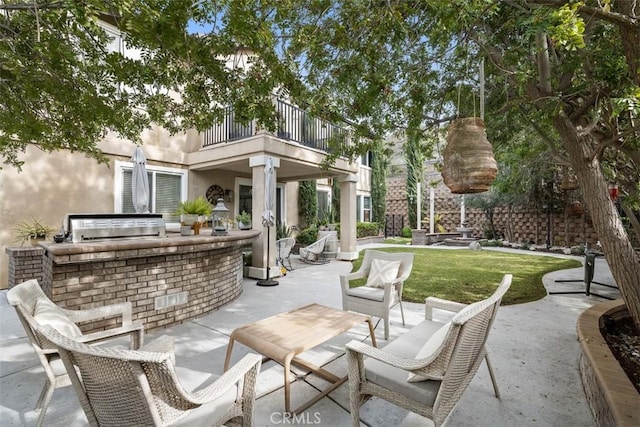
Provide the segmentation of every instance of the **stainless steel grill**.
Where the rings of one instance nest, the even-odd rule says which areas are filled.
[[[89,241],[118,239],[140,237],[166,237],[166,226],[161,214],[74,214],[68,216],[68,230],[71,234],[73,243]]]

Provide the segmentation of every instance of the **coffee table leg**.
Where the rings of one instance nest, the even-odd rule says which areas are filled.
[[[366,320],[369,326],[370,333],[372,344],[373,347],[377,347],[376,337],[375,336],[373,323],[371,318],[369,318]]]
[[[285,412],[289,414],[291,413],[290,402],[290,370],[291,362],[294,356],[294,353],[290,353],[285,357],[283,366],[284,368],[284,376],[285,398]]]
[[[227,349],[226,354],[224,365],[224,369],[225,373],[227,371],[229,367],[230,357],[233,349],[234,341],[235,341],[233,337],[230,337]]]

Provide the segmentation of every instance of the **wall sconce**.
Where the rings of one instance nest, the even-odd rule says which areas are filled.
[[[233,200],[233,191],[229,189],[226,189],[224,192],[224,198],[226,202],[232,202]]]

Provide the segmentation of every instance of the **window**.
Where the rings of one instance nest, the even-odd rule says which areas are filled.
[[[330,218],[331,210],[330,199],[329,195],[329,191],[323,191],[319,190],[317,193],[317,216],[320,221],[334,221]]]
[[[356,220],[360,222],[371,222],[371,197],[367,195],[358,195],[356,199]]]
[[[373,153],[370,151],[368,151],[368,152],[362,155],[361,156],[360,161],[361,165],[371,167],[372,165],[373,157]]]
[[[178,217],[174,214],[178,208],[181,201],[186,200],[187,194],[187,170],[159,167],[147,166],[147,174],[149,181],[149,205],[151,213],[161,213],[166,222],[178,222]],[[114,211],[117,213],[135,213],[132,200],[132,192],[131,185],[133,164],[124,162],[116,162],[116,166],[115,187],[114,191],[115,201]]]
[[[371,197],[369,196],[363,196],[363,221],[366,222],[371,222]]]

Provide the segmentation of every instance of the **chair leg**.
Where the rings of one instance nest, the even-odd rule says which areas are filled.
[[[389,339],[389,319],[388,314],[387,312],[387,316],[384,317],[384,339],[387,340]]]
[[[402,301],[399,302],[401,313],[402,323],[404,327],[405,325],[405,320],[403,308]]]
[[[43,426],[45,415],[53,393],[55,389],[55,384],[47,380],[36,405],[36,409],[40,408],[40,412],[38,418],[36,426],[39,427]]]
[[[497,398],[500,398],[500,395],[498,387],[491,364],[489,358],[488,353],[485,353],[485,359],[488,369],[490,377],[494,390],[494,392]]]

